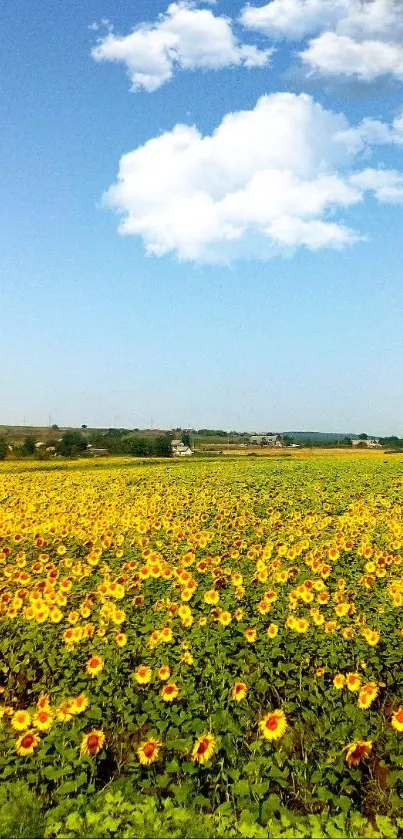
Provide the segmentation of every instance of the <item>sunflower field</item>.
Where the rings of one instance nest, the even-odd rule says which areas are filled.
[[[359,814],[371,824],[385,816],[403,817],[403,463],[398,457],[375,453],[353,457],[246,458],[142,463],[127,459],[49,464],[6,462],[0,466],[0,780],[5,783],[22,783],[50,808],[75,798],[88,801],[105,788],[135,790],[155,803],[156,812],[167,805],[243,819],[244,835],[268,835],[254,832],[286,813],[303,818]]]

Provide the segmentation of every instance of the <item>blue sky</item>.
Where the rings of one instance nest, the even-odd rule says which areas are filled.
[[[169,5],[161,2],[47,2],[22,4],[4,0],[1,59],[2,199],[0,206],[0,352],[0,423],[12,423],[69,425],[239,428],[251,430],[305,429],[403,435],[401,231],[403,218],[403,11],[393,0],[328,0],[256,1],[247,8],[237,0]]]

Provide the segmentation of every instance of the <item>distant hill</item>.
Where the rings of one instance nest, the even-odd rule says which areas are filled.
[[[359,434],[345,433],[336,433],[312,431],[285,431],[280,433],[283,435],[288,435],[294,438],[296,442],[304,443],[308,440],[314,442],[322,443],[341,442],[347,437],[353,439],[358,439]]]

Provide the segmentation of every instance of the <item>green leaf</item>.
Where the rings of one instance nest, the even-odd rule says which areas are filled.
[[[232,789],[235,795],[245,796],[250,794],[250,786],[248,781],[244,779],[241,779],[234,784]]]

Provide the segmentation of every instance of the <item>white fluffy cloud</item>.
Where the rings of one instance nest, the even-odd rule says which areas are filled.
[[[184,69],[219,69],[243,64],[247,68],[264,66],[268,64],[274,48],[260,49],[253,45],[241,44],[234,34],[231,20],[224,16],[215,15],[211,9],[196,8],[191,0],[182,0],[170,4],[166,12],[158,17],[157,22],[138,26],[132,33],[126,36],[119,36],[110,31],[100,39],[98,44],[92,51],[92,55],[95,60],[120,62],[126,65],[134,91],[142,88],[149,92],[155,91],[171,78],[176,67]]]
[[[372,191],[379,201],[387,203],[398,203],[403,202],[403,174],[394,170],[374,169],[369,168],[361,172],[355,174],[350,177],[350,183],[354,186],[364,190]]]
[[[360,42],[348,36],[338,34],[331,32],[327,32],[310,41],[309,46],[301,54],[301,58],[313,70],[317,70],[330,75],[353,75],[364,81],[372,81],[383,74],[393,74],[398,80],[403,80],[403,45],[385,42],[380,40],[367,40]]]
[[[248,4],[242,10],[240,19],[244,26],[275,38],[288,38],[292,40],[298,40],[311,35],[331,29],[338,34],[361,38],[394,38],[403,31],[403,18],[401,0],[271,0],[266,4],[258,7]]]
[[[301,55],[304,62],[312,70],[327,74],[355,76],[364,81],[370,81],[384,74],[390,74],[399,80],[403,80],[403,0],[272,0],[264,6],[256,7],[249,5],[244,8],[241,14],[241,21],[245,27],[263,33],[271,38],[301,40],[310,35],[315,35]]]
[[[117,183],[111,186],[104,197],[105,203],[121,215],[120,233],[141,237],[148,253],[160,256],[172,252],[183,260],[206,262],[227,262],[242,256],[264,258],[299,245],[313,249],[325,247],[341,247],[357,240],[357,234],[337,218],[342,210],[362,201],[366,190],[372,190],[384,201],[385,189],[401,188],[395,174],[381,169],[381,175],[359,173],[356,168],[360,153],[368,144],[369,125],[351,126],[343,115],[326,110],[307,95],[278,93],[261,97],[253,110],[228,113],[212,135],[202,136],[196,127],[181,124],[153,139],[121,158]],[[380,122],[374,120],[380,137]]]
[[[356,126],[349,126],[346,130],[342,130],[338,136],[339,141],[344,143],[352,155],[357,155],[372,146],[393,145],[399,146],[403,145],[403,113],[399,113],[394,119],[390,125],[378,119],[370,118],[365,118]]]
[[[287,38],[293,40],[300,40],[307,36],[336,25],[341,16],[346,14],[349,0],[272,0],[268,3],[257,7],[249,4],[243,8],[240,18],[241,22],[246,28],[260,32],[270,37],[277,39]]]

